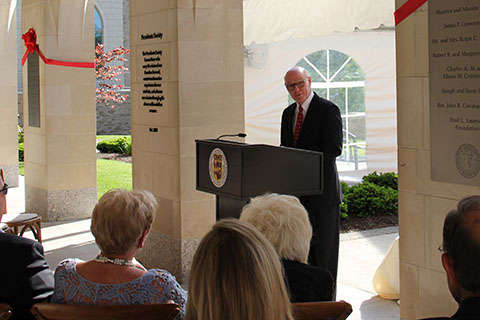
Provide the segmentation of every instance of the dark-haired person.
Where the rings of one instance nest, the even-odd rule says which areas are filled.
[[[457,312],[451,317],[430,318],[430,320],[454,319],[455,320],[476,320],[480,319],[480,195],[474,195],[462,199],[458,204],[456,209],[449,212],[445,219],[443,229],[442,260],[442,264],[446,272],[448,285],[452,295],[459,305]]]
[[[12,319],[34,319],[29,310],[34,303],[48,300],[53,293],[54,283],[53,275],[45,259],[43,248],[41,244],[36,241],[12,234],[6,233],[0,230],[0,251],[3,257],[0,266],[0,274],[2,278],[0,286],[0,302],[8,303],[12,307],[13,311]],[[6,206],[6,195],[8,191],[8,186],[0,177],[0,223]]]

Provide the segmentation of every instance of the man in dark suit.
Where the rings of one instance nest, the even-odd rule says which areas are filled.
[[[443,245],[439,248],[443,253],[441,258],[443,267],[446,272],[447,280],[450,292],[459,305],[457,312],[451,317],[432,318],[429,320],[445,320],[449,319],[462,320],[467,320],[480,319],[480,195],[465,197],[457,204],[457,209],[450,211],[444,221],[443,234]]]
[[[339,206],[342,200],[341,188],[335,161],[342,151],[342,122],[339,108],[331,102],[320,97],[311,91],[311,78],[307,71],[300,67],[292,67],[285,75],[284,79],[286,88],[291,96],[296,102],[287,107],[283,112],[281,126],[281,146],[324,152],[324,191],[322,195],[301,196],[300,201],[308,211],[313,230],[309,259],[310,264],[325,268],[330,271],[336,284],[337,275],[339,240]]]
[[[53,274],[48,265],[45,259],[42,245],[36,241],[6,233],[0,230],[0,251],[3,257],[0,266],[1,283],[0,286],[0,302],[7,303],[12,307],[13,311],[12,319],[34,319],[30,313],[30,309],[33,304],[39,302],[49,299],[53,293],[54,283]],[[6,201],[5,197],[9,187],[0,179],[0,222],[2,217]]]

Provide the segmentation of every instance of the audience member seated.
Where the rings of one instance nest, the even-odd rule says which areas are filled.
[[[252,226],[236,219],[222,219],[215,224],[202,240],[193,258],[189,283],[189,295],[186,318],[190,320],[221,320],[225,319],[234,320],[293,320],[291,306],[283,279],[282,269],[279,258],[274,249],[267,239]]]
[[[286,283],[289,289],[292,302],[333,301],[335,291],[333,278],[328,270],[321,267],[308,265],[307,261],[312,235],[312,228],[308,218],[308,213],[296,197],[287,195],[281,195],[272,193],[252,198],[250,203],[243,208],[240,219],[253,225],[271,242],[281,258],[286,277]]]
[[[184,317],[187,295],[177,282],[174,276],[165,270],[155,269],[146,270],[143,266],[133,261],[135,255],[143,245],[151,227],[157,207],[157,203],[151,192],[138,190],[130,191],[117,189],[110,191],[103,195],[93,210],[91,225],[91,230],[97,244],[101,251],[95,259],[86,262],[78,259],[67,259],[59,263],[55,272],[55,291],[51,302],[71,304],[106,305],[120,305],[165,303],[172,300],[180,306],[181,311],[180,318]]]
[[[444,221],[443,234],[443,243],[440,249],[443,253],[441,257],[443,267],[446,272],[448,286],[453,297],[458,302],[459,307],[456,313],[451,317],[431,318],[439,320],[444,319],[467,320],[480,319],[480,196],[477,195],[464,198],[458,204],[456,209],[449,212]]]
[[[0,288],[0,301],[9,304],[13,310],[13,316],[9,319],[34,319],[30,312],[31,306],[35,303],[50,299],[53,293],[54,283],[53,275],[45,259],[42,245],[36,241],[18,236],[13,234],[8,234],[0,230],[0,251],[2,254],[2,262],[0,265],[0,273],[2,277]],[[5,209],[6,197],[8,187],[0,178],[0,223]]]

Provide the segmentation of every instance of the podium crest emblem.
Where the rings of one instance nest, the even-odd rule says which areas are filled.
[[[209,172],[210,178],[212,183],[215,187],[220,188],[225,184],[227,177],[228,173],[228,169],[227,160],[223,152],[220,148],[216,148],[210,153],[209,164]]]

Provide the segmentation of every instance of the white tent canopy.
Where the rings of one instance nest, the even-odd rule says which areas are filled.
[[[299,0],[244,0],[244,44],[276,42],[291,39],[309,37],[315,37],[329,35],[335,32],[352,32],[356,30],[370,30],[385,27],[394,27],[394,1],[378,0]]]
[[[283,76],[286,70],[295,64],[305,56],[316,51],[329,49],[344,53],[356,61],[365,74],[365,91],[366,165],[369,172],[374,170],[384,172],[397,170],[397,159],[395,75],[395,40],[393,11],[393,1],[369,0],[356,1],[352,0],[301,0],[297,1],[277,0],[244,0],[245,78],[245,111],[247,142],[279,145],[280,120],[282,111],[288,104],[288,94],[283,85]]]

